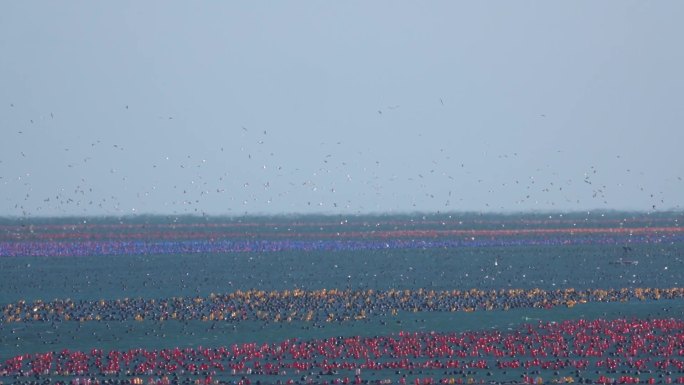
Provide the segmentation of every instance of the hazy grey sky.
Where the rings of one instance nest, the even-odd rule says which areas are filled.
[[[646,210],[681,209],[684,204],[684,159],[684,74],[684,1],[537,1],[407,2],[393,1],[295,2],[66,1],[2,2],[0,8],[0,215],[21,216],[163,213],[253,214],[442,211],[491,211],[621,209]]]

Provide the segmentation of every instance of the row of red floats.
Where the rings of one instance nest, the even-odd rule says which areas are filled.
[[[200,374],[214,372],[224,372],[233,375],[279,375],[313,371],[334,372],[360,369],[376,371],[391,370],[396,371],[457,369],[498,371],[515,370],[584,370],[592,368],[608,372],[644,372],[652,369],[662,374],[673,372],[684,373],[684,321],[675,319],[619,319],[615,320],[578,320],[522,326],[508,331],[489,330],[457,333],[424,333],[402,332],[397,335],[370,337],[340,337],[302,341],[295,339],[269,344],[250,343],[214,348],[179,348],[155,350],[137,349],[106,352],[97,348],[87,352],[65,350],[54,352],[21,355],[10,358],[0,368],[0,376],[23,374],[40,375],[56,374],[70,376],[111,375],[123,373],[135,375]],[[631,383],[632,377],[614,378],[611,383]],[[602,383],[611,379],[607,377],[601,379]]]

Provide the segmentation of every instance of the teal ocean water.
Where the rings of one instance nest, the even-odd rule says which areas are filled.
[[[228,293],[253,289],[266,291],[338,289],[343,290],[431,290],[570,289],[669,288],[684,286],[684,248],[677,229],[682,217],[677,213],[644,218],[621,212],[589,220],[580,216],[549,220],[546,216],[512,216],[464,217],[445,225],[442,217],[398,217],[358,218],[340,226],[340,218],[286,218],[213,220],[210,224],[229,223],[235,225],[223,233],[227,239],[272,240],[306,241],[318,246],[342,231],[357,243],[322,249],[295,242],[275,251],[253,250],[174,253],[121,253],[114,255],[43,256],[11,255],[0,257],[0,304],[68,299],[76,301],[116,300],[126,298],[159,299],[178,297],[207,297],[215,293]],[[601,318],[684,318],[684,301],[676,299],[577,304],[573,307],[534,308],[465,312],[399,312],[340,322],[319,323],[296,320],[289,322],[270,322],[255,320],[232,322],[191,320],[145,321],[113,321],[7,322],[0,324],[0,362],[19,354],[63,350],[117,349],[231,346],[243,342],[271,343],[293,338],[303,339],[342,336],[376,336],[404,332],[454,332],[480,330],[510,330],[526,323]],[[186,238],[215,241],[216,228],[195,219],[148,218],[127,220],[138,227],[121,227],[121,220],[100,220],[95,228],[66,230],[78,220],[45,220],[31,226],[6,220],[4,229],[5,245],[31,241],[63,245],[55,234],[71,233],[78,242],[80,234],[101,234],[100,239],[111,239],[116,233],[143,234],[136,239],[151,241],[163,237],[173,243]],[[592,229],[581,242],[558,241],[558,236],[537,230],[570,228]],[[392,246],[363,248],[364,243],[379,240],[409,240],[411,247]],[[625,238],[610,238],[615,236],[598,230],[631,227],[635,230]],[[453,238],[470,240],[485,239],[484,243],[448,244],[433,242]],[[651,228],[665,229],[644,240],[633,235]],[[175,227],[161,230],[155,225],[179,226],[192,224],[193,234]],[[482,230],[470,237],[455,231]],[[529,230],[509,234],[499,230]],[[426,246],[414,246],[417,238]]]

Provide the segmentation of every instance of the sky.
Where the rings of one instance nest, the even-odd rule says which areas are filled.
[[[168,215],[350,214],[426,212],[488,212],[620,210],[654,211],[683,209],[684,161],[680,153],[684,142],[684,23],[684,1],[516,1],[391,1],[186,2],[182,1],[52,2],[0,2],[0,216],[21,217],[159,214]]]

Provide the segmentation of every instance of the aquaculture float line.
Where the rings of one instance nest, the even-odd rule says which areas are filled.
[[[354,251],[411,249],[445,249],[475,247],[549,246],[568,245],[606,245],[682,243],[684,239],[684,233],[674,233],[631,234],[627,232],[605,233],[592,235],[582,234],[559,236],[555,235],[514,237],[480,237],[470,236],[458,238],[436,239],[361,239],[357,240],[339,239],[307,240],[290,239],[280,240],[214,240],[210,239],[162,241],[151,239],[146,241],[136,240],[76,241],[0,241],[0,257],[42,256],[46,257],[85,256],[152,255],[173,254],[203,254],[257,252],[261,253],[287,251]]]
[[[506,310],[520,308],[543,308],[548,309],[560,306],[571,307],[587,303],[671,300],[684,298],[684,287],[660,288],[588,289],[580,290],[572,288],[549,290],[537,288],[530,289],[468,290],[371,290],[334,289],[306,290],[298,289],[278,291],[248,290],[222,294],[212,294],[206,297],[176,297],[152,299],[132,298],[89,300],[56,299],[49,301],[38,300],[31,302],[21,301],[0,306],[0,322],[11,323],[25,322],[88,321],[117,321],[136,320],[141,321],[192,320],[237,322],[251,320],[274,322],[304,321],[317,323],[350,321],[380,316],[395,316],[402,312],[467,312],[489,310]]]
[[[70,351],[66,350],[23,354],[8,359],[0,368],[0,377],[27,376],[42,378],[47,376],[86,377],[102,381],[113,376],[145,376],[158,379],[167,376],[201,377],[211,383],[213,378],[231,378],[243,381],[267,376],[273,384],[277,379],[283,383],[362,383],[366,373],[374,378],[386,376],[388,383],[418,382],[422,384],[461,383],[491,377],[499,382],[542,383],[546,381],[609,383],[684,383],[684,321],[677,319],[647,319],[581,320],[557,322],[543,322],[523,325],[511,330],[485,330],[454,333],[410,332],[371,337],[354,336],[304,340],[290,339],[273,343],[246,343],[212,347],[150,349]]]
[[[374,228],[353,230],[343,229],[322,229],[317,231],[310,229],[290,229],[289,225],[285,228],[249,227],[245,229],[222,229],[207,225],[206,227],[178,228],[167,228],[163,229],[131,227],[77,228],[66,228],[50,230],[40,228],[28,230],[24,228],[0,229],[0,241],[14,242],[51,241],[134,241],[138,240],[171,241],[210,240],[277,240],[281,239],[300,240],[375,240],[398,239],[453,239],[530,237],[535,238],[566,238],[580,236],[586,237],[625,236],[634,237],[647,236],[652,237],[680,235],[684,233],[684,227],[583,227],[537,228],[461,229],[392,229]]]

